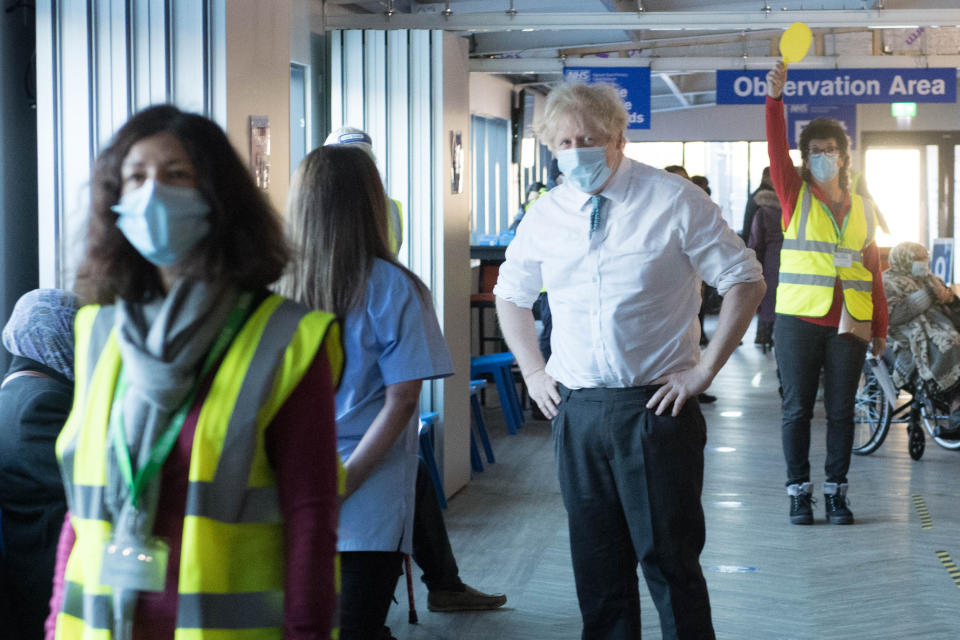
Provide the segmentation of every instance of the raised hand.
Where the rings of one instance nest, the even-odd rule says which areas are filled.
[[[786,66],[781,59],[776,64],[774,68],[769,71],[766,77],[767,85],[767,95],[775,100],[781,98],[783,86],[786,80],[787,70]]]

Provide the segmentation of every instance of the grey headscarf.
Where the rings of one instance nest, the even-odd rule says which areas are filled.
[[[77,297],[72,293],[58,289],[36,289],[26,293],[18,300],[2,333],[2,345],[13,355],[32,359],[57,371],[69,379],[73,380],[74,343],[73,324],[78,307]]]

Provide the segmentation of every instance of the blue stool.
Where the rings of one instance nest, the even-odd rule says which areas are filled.
[[[420,415],[419,439],[419,454],[427,465],[441,508],[446,509],[447,503],[443,486],[434,454],[435,449],[434,430],[438,416],[437,412],[427,412]]]
[[[475,427],[478,434],[483,445],[488,463],[495,463],[495,459],[492,448],[485,426],[482,409],[479,400],[479,391],[487,386],[486,380],[470,380],[471,400],[471,406],[474,418]],[[473,430],[471,430],[471,442],[474,448],[476,447],[473,438]]]
[[[486,374],[491,375],[496,385],[501,404],[503,408],[506,424],[509,433],[514,434],[524,424],[524,419],[511,368],[514,362],[514,356],[510,351],[471,357],[471,379],[481,378]]]

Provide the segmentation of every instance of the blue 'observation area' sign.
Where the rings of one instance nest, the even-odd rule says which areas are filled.
[[[569,67],[564,68],[564,77],[567,81],[583,83],[598,83],[602,82],[612,84],[618,88],[629,118],[628,129],[650,129],[651,102],[650,97],[651,90],[650,69],[646,67]]]
[[[952,68],[905,69],[885,68],[866,68],[862,69],[791,69],[782,90],[785,103],[826,104],[890,103],[897,102],[955,103],[957,92],[957,70]],[[763,104],[766,96],[766,70],[717,70],[717,104]]]

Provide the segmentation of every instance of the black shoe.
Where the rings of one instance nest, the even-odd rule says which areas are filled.
[[[812,496],[810,483],[803,483],[803,485],[797,484],[788,486],[788,493],[790,501],[790,520],[791,524],[802,525],[809,525],[813,524],[813,513],[812,506],[815,502]]]
[[[846,490],[846,483],[837,486],[835,493],[824,493],[825,502],[826,518],[827,522],[833,524],[848,525],[854,523],[854,517],[847,505]]]
[[[706,393],[700,393],[697,397],[699,403],[703,404],[712,403],[716,401],[717,397],[713,395]]]

